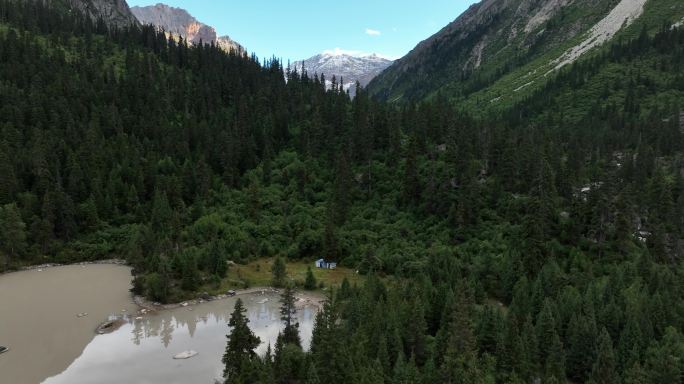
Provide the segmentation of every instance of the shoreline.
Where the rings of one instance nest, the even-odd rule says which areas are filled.
[[[122,259],[105,259],[103,260],[89,261],[72,263],[68,264],[52,263],[48,263],[26,266],[20,268],[15,270],[10,270],[0,273],[0,276],[19,272],[32,271],[41,271],[45,269],[55,268],[59,267],[76,266],[99,265],[109,265],[128,266],[127,262]]]
[[[190,309],[195,306],[208,302],[225,300],[231,298],[251,294],[280,294],[281,290],[273,287],[255,287],[238,290],[234,290],[235,294],[231,295],[227,293],[213,296],[201,294],[204,298],[201,297],[176,303],[163,304],[151,301],[142,296],[138,295],[133,295],[133,302],[139,307],[138,314],[143,315],[161,311],[171,310],[186,307]],[[296,307],[300,308],[308,305],[316,307],[318,310],[322,309],[324,303],[326,299],[326,296],[316,291],[303,291],[295,290]]]
[[[147,299],[143,296],[137,295],[131,295],[132,302],[138,307],[136,316],[147,315],[160,311],[171,310],[186,307],[190,308],[208,302],[222,300],[243,295],[260,293],[263,295],[268,294],[280,294],[281,290],[273,287],[251,287],[253,288],[236,289],[232,295],[227,293],[216,295],[210,295],[206,292],[199,295],[197,298],[176,303],[161,304]],[[14,271],[8,271],[0,274],[0,276],[17,272],[32,271],[40,271],[52,268],[74,266],[103,265],[113,265],[130,267],[124,259],[105,259],[102,260],[79,262],[69,264],[51,263],[36,265],[26,266]],[[316,307],[319,311],[322,308],[327,296],[319,291],[315,291],[295,290],[296,307],[300,308],[308,305]]]

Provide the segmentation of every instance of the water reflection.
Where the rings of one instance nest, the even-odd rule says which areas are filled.
[[[226,344],[226,335],[229,331],[227,324],[235,302],[235,298],[202,304],[194,307],[181,308],[139,318],[129,317],[127,323],[114,333],[97,337],[87,346],[82,355],[64,372],[45,381],[49,384],[107,383],[133,382],[138,383],[211,383],[222,374],[221,358]],[[245,303],[251,329],[263,340],[257,351],[264,354],[269,343],[273,345],[282,326],[279,320],[279,297],[274,294],[240,296]],[[309,347],[316,310],[314,306],[304,306],[298,310],[301,337],[305,349]],[[199,352],[199,356],[186,360],[173,360],[172,356],[180,352],[191,349]]]

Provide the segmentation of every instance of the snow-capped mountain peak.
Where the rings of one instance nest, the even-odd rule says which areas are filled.
[[[372,79],[392,64],[392,60],[376,53],[366,53],[358,51],[350,51],[337,48],[333,50],[327,50],[308,59],[295,62],[290,65],[291,69],[301,71],[302,67],[310,75],[326,76],[326,82],[330,82],[333,76],[338,80],[342,77],[345,89],[349,89],[352,94],[355,90],[354,86],[357,81],[363,86],[366,86]]]

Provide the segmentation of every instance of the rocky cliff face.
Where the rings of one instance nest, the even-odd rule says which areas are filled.
[[[436,34],[419,44],[405,57],[397,61],[369,85],[370,92],[385,100],[419,100],[441,92],[466,96],[493,84],[507,74],[530,63],[543,58],[544,62],[530,70],[542,76],[572,62],[593,48],[613,38],[617,32],[629,25],[640,17],[648,0],[481,0]],[[544,79],[532,79],[513,86],[510,91],[519,91],[535,81],[539,82]],[[654,4],[659,0],[649,0]],[[555,57],[545,57],[553,53]]]
[[[95,19],[101,18],[110,25],[118,27],[122,27],[138,23],[125,0],[65,0],[64,2],[69,6]]]
[[[172,7],[161,3],[153,6],[141,7],[134,7],[131,9],[136,18],[143,24],[151,24],[163,29],[172,36],[181,37],[190,43],[195,44],[204,43],[208,44],[213,42],[227,51],[232,50],[241,51],[245,50],[241,45],[231,39],[227,36],[218,36],[216,30],[212,27],[200,22],[196,19],[184,9]]]

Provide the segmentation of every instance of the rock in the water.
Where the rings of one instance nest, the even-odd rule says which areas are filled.
[[[104,334],[108,334],[113,332],[119,329],[125,322],[122,318],[117,318],[113,320],[109,320],[99,325],[96,329],[96,333],[101,335]]]
[[[173,356],[173,359],[188,359],[198,355],[198,352],[193,350],[189,350],[176,354],[177,355]]]

